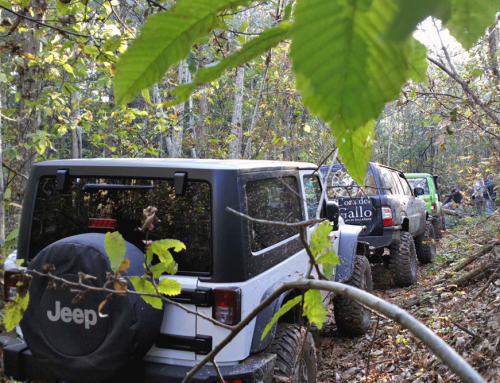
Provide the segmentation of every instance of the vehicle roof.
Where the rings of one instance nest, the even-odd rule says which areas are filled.
[[[382,167],[396,171],[404,174],[401,170],[394,168],[383,164],[372,162],[370,162],[368,163],[374,166]],[[332,167],[334,168],[345,167],[345,165],[343,164],[336,164]],[[319,168],[322,170],[329,168],[330,165],[324,165]]]
[[[405,173],[405,176],[408,178],[417,178],[432,177],[432,175],[428,173]]]
[[[37,167],[80,167],[85,166],[108,167],[132,167],[130,166],[149,168],[149,167],[160,168],[178,168],[193,169],[242,170],[263,169],[275,168],[288,169],[317,169],[317,165],[311,163],[286,161],[248,160],[222,160],[214,159],[154,158],[93,158],[91,159],[75,159],[44,161],[34,165]]]

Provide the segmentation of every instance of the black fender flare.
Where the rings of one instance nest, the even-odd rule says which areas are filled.
[[[251,346],[250,353],[256,353],[265,350],[270,344],[274,338],[276,331],[276,322],[266,336],[261,340],[262,333],[267,325],[282,306],[283,303],[287,297],[295,294],[293,290],[289,290],[282,294],[270,304],[266,307],[257,315],[255,323]],[[260,300],[261,303],[263,301],[286,282],[291,281],[295,279],[290,278],[286,280],[278,282],[267,289]]]
[[[334,233],[334,236],[338,235],[339,243],[337,253],[341,264],[336,267],[335,278],[335,282],[345,282],[350,278],[353,272],[359,236],[363,229],[363,226],[345,225],[340,227],[338,234]]]

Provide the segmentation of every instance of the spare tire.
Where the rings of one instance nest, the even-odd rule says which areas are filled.
[[[60,379],[72,383],[102,382],[117,374],[124,366],[141,357],[149,350],[159,332],[163,316],[163,310],[155,309],[137,295],[114,295],[100,311],[107,317],[100,317],[98,313],[99,306],[105,299],[108,293],[92,291],[86,292],[83,300],[77,303],[71,303],[76,294],[59,282],[48,288],[51,278],[34,274],[29,290],[30,301],[20,325],[27,344],[33,355]],[[43,265],[54,264],[56,269],[51,274],[78,283],[78,271],[97,277],[83,282],[96,287],[102,287],[107,282],[106,273],[112,271],[104,246],[104,234],[92,233],[69,237],[53,243],[38,253],[27,269],[44,272]],[[144,272],[144,254],[136,247],[126,241],[126,257],[130,262],[130,266],[124,276],[142,276]],[[128,288],[133,291],[133,285],[129,281]]]

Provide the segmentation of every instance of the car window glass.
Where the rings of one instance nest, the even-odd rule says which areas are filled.
[[[380,176],[381,186],[380,193],[386,195],[397,194],[397,190],[394,185],[394,180],[391,175],[391,171],[389,169],[382,167],[378,167],[378,169]]]
[[[248,211],[248,215],[254,218],[264,220],[292,223],[301,221],[302,215],[300,206],[302,201],[298,193],[297,182],[296,177],[284,177],[280,179],[276,178],[248,181],[245,188],[246,192]],[[298,233],[297,229],[288,227],[278,226],[274,226],[251,222],[249,222],[251,250],[255,252],[259,251],[293,236]]]
[[[150,206],[158,208],[153,228],[148,234],[148,240],[173,239],[182,241],[186,246],[186,250],[172,254],[179,266],[178,271],[197,272],[211,272],[211,193],[209,184],[205,182],[187,182],[185,195],[175,195],[174,180],[134,179],[71,178],[68,190],[64,192],[57,190],[55,177],[43,177],[39,183],[34,210],[29,253],[31,258],[48,245],[60,239],[74,235],[92,232],[105,233],[110,230],[92,227],[89,223],[89,219],[109,219],[116,220],[116,230],[129,242],[144,251],[146,233],[140,230],[143,210]]]
[[[408,195],[412,195],[413,194],[411,189],[408,183],[402,174],[399,174],[399,176],[402,186],[403,186],[404,194]]]
[[[322,190],[320,181],[317,175],[305,175],[303,178],[304,188],[306,201],[307,205],[308,219],[315,218],[318,205],[320,201]],[[320,216],[323,217],[324,213],[322,209]]]
[[[428,182],[426,178],[408,178],[407,180],[413,190],[418,187],[423,188],[424,190],[424,194],[430,194],[430,190]]]
[[[399,178],[397,174],[393,172],[390,172],[393,179],[393,183],[395,188],[393,189],[394,194],[404,194],[402,185],[401,184],[399,180]]]
[[[371,196],[377,195],[377,187],[374,175],[370,167],[365,176],[365,187],[361,188],[352,178],[347,172],[345,167],[331,173],[327,183],[328,187],[328,198],[352,197]],[[325,177],[326,173],[324,173]]]

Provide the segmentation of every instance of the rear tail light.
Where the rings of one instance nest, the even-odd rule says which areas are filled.
[[[436,214],[437,212],[437,208],[436,203],[432,203],[431,206],[431,212],[432,214]]]
[[[5,302],[13,301],[16,295],[17,291],[17,285],[21,278],[21,274],[19,270],[14,270],[10,271],[4,271],[4,298]]]
[[[116,229],[117,227],[117,220],[115,219],[103,219],[89,218],[87,222],[87,223],[88,228],[92,228],[111,229]]]
[[[392,210],[390,207],[386,206],[382,206],[382,215],[383,225],[384,227],[393,226],[393,221]]]
[[[241,320],[241,290],[238,288],[231,288],[217,289],[217,288],[213,290],[214,294],[213,319],[228,325],[235,325]]]

